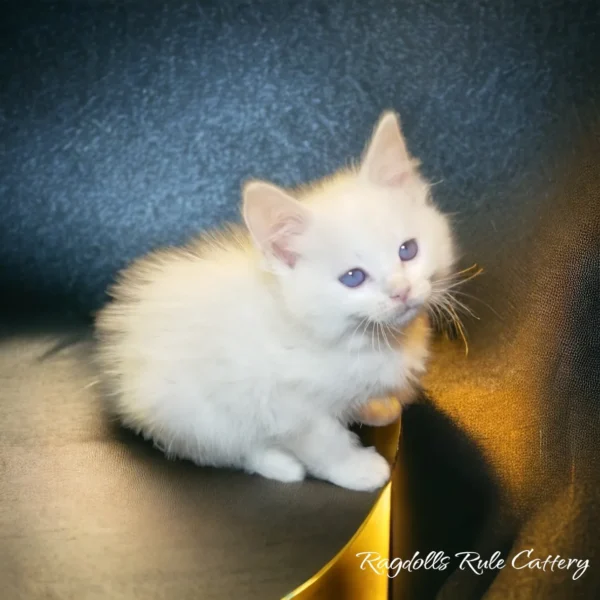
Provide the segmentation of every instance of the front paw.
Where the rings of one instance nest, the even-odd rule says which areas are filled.
[[[351,453],[347,459],[331,468],[328,479],[333,483],[337,485],[348,489],[360,491],[373,491],[379,489],[389,480],[390,474],[390,467],[386,460],[376,452],[374,448],[360,448]]]
[[[360,408],[356,416],[356,420],[360,423],[371,426],[383,426],[388,425],[396,421],[400,418],[402,410],[402,404],[397,398],[391,397],[392,398],[372,399],[365,405]]]

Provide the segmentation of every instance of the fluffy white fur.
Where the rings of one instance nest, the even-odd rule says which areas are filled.
[[[113,394],[112,407],[124,424],[149,437],[168,455],[188,458],[201,465],[234,467],[282,481],[298,481],[308,474],[354,490],[373,490],[383,485],[389,477],[389,464],[372,448],[364,448],[347,426],[370,398],[405,393],[425,369],[429,334],[425,313],[432,298],[432,284],[443,282],[455,260],[449,222],[431,203],[428,187],[408,153],[395,114],[386,112],[378,123],[361,165],[300,190],[287,191],[265,182],[251,182],[244,188],[244,218],[247,228],[235,227],[208,235],[184,248],[159,250],[127,268],[111,291],[114,299],[97,317],[100,366]],[[350,269],[360,267],[370,275],[359,288],[344,287],[338,278]],[[420,248],[415,259],[402,263],[398,254],[401,243],[415,238]]]

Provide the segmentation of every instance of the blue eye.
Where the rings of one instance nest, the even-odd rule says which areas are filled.
[[[359,268],[355,268],[346,272],[346,273],[339,277],[339,281],[344,285],[351,288],[355,288],[361,285],[366,280],[367,276],[366,272]]]
[[[410,239],[402,244],[399,249],[399,256],[402,261],[409,261],[413,259],[417,255],[418,251],[418,245],[416,239]]]

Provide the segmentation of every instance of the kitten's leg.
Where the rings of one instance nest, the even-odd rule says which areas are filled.
[[[335,484],[350,489],[364,491],[371,491],[382,487],[390,477],[390,468],[386,460],[372,448],[362,447],[358,436],[346,429],[336,418],[324,417],[315,422],[307,429],[286,441],[287,447],[306,467],[313,476],[330,481]]]
[[[245,467],[248,472],[258,474],[266,478],[286,482],[292,482],[304,480],[305,474],[305,468],[295,457],[285,451],[274,447],[258,449],[249,455],[245,463]]]
[[[385,426],[398,420],[401,416],[402,406],[399,400],[393,396],[389,398],[371,398],[368,403],[360,407],[354,416],[354,420],[362,424],[372,426]]]
[[[366,425],[375,426],[386,426],[400,419],[403,407],[413,402],[418,396],[416,388],[413,384],[408,384],[397,390],[394,396],[383,398],[372,398],[352,415],[352,420]]]

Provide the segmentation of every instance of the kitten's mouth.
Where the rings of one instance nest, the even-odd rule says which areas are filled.
[[[409,306],[397,312],[393,316],[392,320],[394,325],[403,325],[407,323],[413,319],[417,316],[422,306]]]
[[[423,304],[416,304],[418,305],[405,306],[393,312],[382,321],[382,324],[388,325],[394,327],[401,327],[407,324],[416,318],[423,308]]]
[[[407,325],[417,317],[425,308],[424,302],[414,302],[409,305],[399,306],[393,310],[387,310],[384,314],[380,314],[374,317],[364,318],[358,318],[356,327],[359,328],[366,323],[373,327],[384,326],[395,328],[401,328]]]

